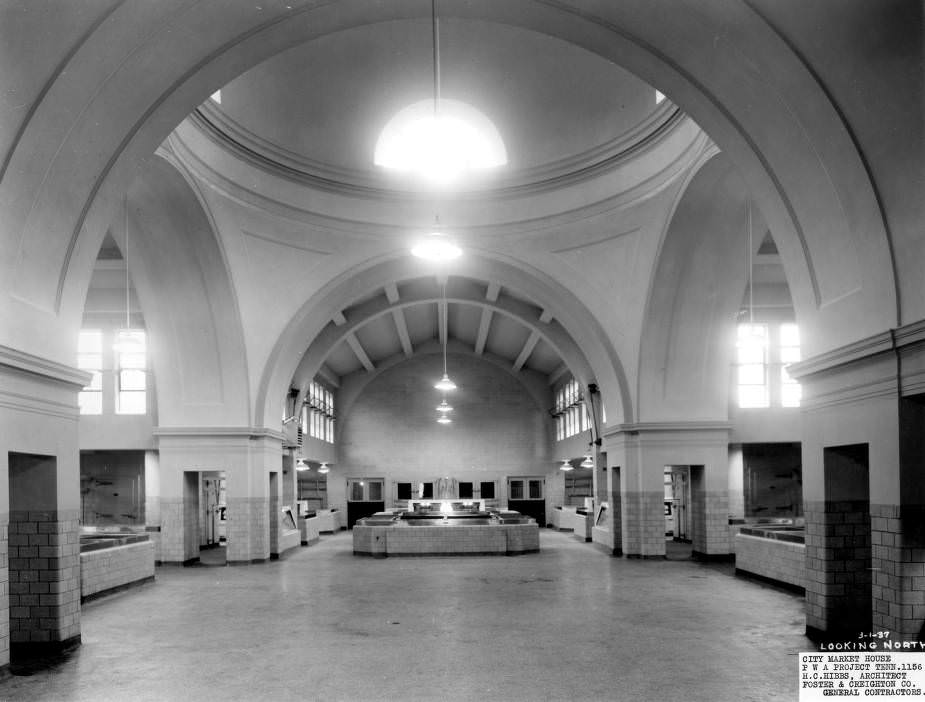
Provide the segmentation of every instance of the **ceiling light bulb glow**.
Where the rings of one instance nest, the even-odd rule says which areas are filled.
[[[441,234],[432,234],[412,247],[411,252],[416,257],[431,261],[440,262],[449,261],[458,258],[462,253],[461,249]]]
[[[448,391],[455,390],[457,387],[455,383],[450,379],[446,373],[444,373],[440,381],[436,384],[434,386],[435,389],[443,391]]]
[[[374,165],[399,172],[413,174],[430,184],[440,186],[450,185],[469,172],[493,168],[507,163],[506,148],[495,125],[481,112],[465,102],[442,98],[436,101],[428,99],[414,103],[402,109],[391,118],[381,132],[374,151]]]

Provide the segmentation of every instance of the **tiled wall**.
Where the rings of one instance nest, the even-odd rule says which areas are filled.
[[[627,491],[623,495],[622,531],[624,555],[628,557],[661,557],[665,555],[665,537],[664,492],[660,491]]]
[[[804,544],[796,543],[741,534],[736,534],[735,539],[735,566],[737,571],[747,572],[798,587],[805,587],[806,572],[805,567],[806,552]]]
[[[154,557],[154,545],[150,540],[80,554],[81,574],[81,597],[83,598],[138,581],[154,577],[155,570]]]
[[[9,513],[0,513],[0,666],[4,665],[9,662],[10,632],[9,607],[9,594],[10,590],[8,558],[9,544]]]
[[[692,544],[694,553],[705,555],[730,555],[728,497],[727,491],[703,491],[702,480],[693,478],[697,471],[692,471]]]
[[[270,503],[268,497],[240,498],[228,497],[226,510],[227,558],[228,562],[254,562],[268,559],[270,555],[269,533],[270,529],[269,514]]]
[[[159,553],[156,560],[166,563],[181,563],[186,560],[183,529],[184,525],[184,507],[182,498],[172,498],[160,497],[160,510],[161,530],[159,544]]]
[[[901,640],[920,640],[925,629],[925,505],[904,506],[871,504],[872,573],[873,625],[875,631],[888,630]]]
[[[845,501],[808,501],[804,504],[806,528],[806,611],[808,628],[835,638],[846,636],[853,638],[860,631],[869,630],[871,625],[871,523],[867,501],[849,500]]]
[[[13,511],[10,515],[8,538],[8,552],[10,607],[9,614],[11,642],[32,644],[65,642],[80,634],[80,578],[78,516],[78,510],[55,511]]]

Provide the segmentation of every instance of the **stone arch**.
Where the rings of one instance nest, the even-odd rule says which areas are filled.
[[[680,195],[662,241],[648,296],[641,339],[640,364],[638,378],[638,404],[641,422],[661,422],[677,420],[723,420],[727,418],[729,395],[729,365],[733,347],[736,313],[740,307],[748,273],[746,222],[746,203],[750,196],[734,167],[725,155],[714,153],[705,159]],[[760,233],[767,230],[759,212],[753,212],[753,230]]]
[[[811,354],[878,332],[897,321],[897,294],[889,239],[875,190],[845,122],[809,68],[752,4],[712,5],[655,0],[649,3],[608,3],[590,10],[574,0],[513,0],[503,3],[480,0],[446,9],[457,15],[513,24],[562,38],[620,64],[661,89],[705,129],[736,166],[778,240],[783,260],[812,334],[805,341]],[[110,220],[127,182],[175,125],[216,88],[260,61],[302,41],[362,23],[421,16],[427,9],[419,3],[400,1],[370,5],[357,0],[321,4],[293,2],[285,7],[258,7],[246,2],[225,2],[218,17],[205,4],[178,7],[159,3],[120,5],[86,31],[32,97],[33,104],[13,138],[10,157],[4,162],[4,219],[12,254],[2,276],[9,299],[0,342],[56,358],[67,356],[51,335],[35,332],[56,324],[72,331],[79,321],[76,298],[95,254],[93,240]],[[23,301],[34,313],[30,320],[18,312]],[[201,41],[189,41],[190,32],[202,27]]]
[[[384,303],[371,302],[360,319],[350,321],[341,329],[331,321],[355,301],[376,293],[388,283],[416,278],[422,275],[420,264],[407,256],[375,262],[361,270],[355,269],[345,272],[305,303],[279,339],[262,374],[256,402],[258,422],[272,421],[277,415],[295,374],[309,381],[320,367],[325,355],[346,333],[372,318],[386,313],[392,308]],[[544,330],[544,335],[563,356],[576,376],[585,383],[596,382],[601,388],[604,405],[612,409],[614,421],[633,416],[632,401],[622,364],[599,324],[588,311],[568,290],[535,270],[488,258],[469,256],[443,269],[442,274],[492,281],[517,291],[549,312],[557,326]],[[498,311],[533,327],[552,326],[529,317],[525,311],[514,306],[493,305]],[[474,304],[490,304],[466,297],[465,301]]]
[[[129,264],[131,275],[143,306],[152,354],[158,403],[159,426],[249,426],[251,418],[245,348],[234,288],[228,274],[220,242],[208,213],[194,189],[171,163],[159,156],[151,159],[128,190],[127,203],[131,234]]]

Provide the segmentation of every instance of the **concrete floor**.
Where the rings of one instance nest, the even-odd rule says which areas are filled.
[[[343,532],[275,563],[233,567],[159,568],[156,582],[89,603],[82,610],[83,647],[46,668],[0,682],[1,700],[429,700],[629,700],[790,701],[797,698],[797,652],[813,649],[805,636],[802,597],[733,576],[731,566],[706,566],[683,560],[645,561],[612,558],[571,535],[542,530],[540,554],[509,557],[371,559],[352,556],[351,534]]]

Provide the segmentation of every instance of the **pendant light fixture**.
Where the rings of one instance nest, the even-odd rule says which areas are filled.
[[[431,186],[449,186],[470,171],[494,168],[508,163],[506,149],[495,125],[477,109],[461,101],[441,98],[440,39],[436,0],[431,0],[432,20],[432,66],[433,82],[431,98],[416,102],[404,108],[391,118],[382,131],[376,145],[373,159],[376,165],[396,171],[415,174]]]
[[[330,470],[326,462],[321,462],[320,467],[319,465],[318,472],[321,474],[327,474]]]
[[[594,463],[591,454],[586,454],[583,460],[579,467],[586,468],[594,468]]]
[[[451,391],[457,388],[456,384],[449,378],[447,368],[448,319],[448,309],[446,297],[446,284],[444,281],[443,285],[441,305],[442,305],[443,315],[438,315],[441,319],[437,322],[442,325],[442,329],[437,330],[441,337],[443,354],[443,376],[434,386],[434,388],[443,392]]]
[[[436,407],[437,411],[444,414],[452,411],[453,407],[448,404],[444,397],[440,405]]]
[[[573,470],[573,467],[571,463],[568,459],[563,459],[563,462],[561,466],[560,465],[560,470],[565,471],[569,471]]]
[[[296,470],[300,472],[310,470],[310,465],[309,467],[302,456],[298,456],[296,464]]]
[[[437,423],[444,425],[452,423],[452,421],[449,417],[444,414],[437,418]]]

